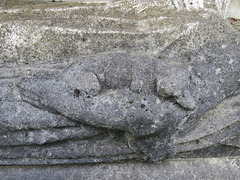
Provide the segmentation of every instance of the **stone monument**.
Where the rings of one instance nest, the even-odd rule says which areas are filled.
[[[0,163],[1,179],[24,178],[34,179],[47,178],[58,179],[58,173],[63,178],[77,179],[81,175],[81,179],[159,179],[201,179],[211,178],[236,179],[239,175],[240,133],[240,41],[238,13],[230,9],[239,1],[191,0],[149,0],[84,1],[33,1],[21,0],[13,2],[6,0],[0,3],[0,40],[1,44],[0,55]],[[219,169],[227,167],[225,174]],[[188,171],[197,174],[194,176],[189,175]],[[105,169],[107,173],[100,173]],[[10,175],[5,173],[11,171]]]

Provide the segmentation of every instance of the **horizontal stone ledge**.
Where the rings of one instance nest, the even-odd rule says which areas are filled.
[[[115,163],[111,164],[81,165],[52,166],[10,166],[1,166],[0,171],[0,179],[21,179],[30,180],[46,179],[50,180],[61,179],[82,179],[86,180],[99,179],[114,179],[118,180],[123,179],[142,179],[146,180],[161,179],[176,179],[181,180],[192,179],[215,179],[219,180],[232,179],[239,179],[240,163],[240,157],[228,158],[216,158],[194,159],[182,160],[184,159],[169,160],[165,162],[160,165],[152,165],[140,163]]]

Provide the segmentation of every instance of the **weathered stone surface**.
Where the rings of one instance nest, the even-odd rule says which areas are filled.
[[[214,108],[210,110],[203,116],[199,120],[190,131],[183,132],[179,137],[177,141],[178,145],[178,152],[204,148],[216,144],[216,142],[223,143],[227,139],[231,139],[239,136],[239,128],[240,123],[239,120],[240,110],[239,106],[240,96],[239,95],[228,98]]]
[[[159,165],[134,163],[126,163],[90,165],[61,166],[51,166],[17,167],[0,167],[0,179],[12,180],[14,176],[17,179],[33,180],[44,179],[54,180],[57,179],[61,180],[70,179],[90,180],[94,179],[99,180],[106,180],[113,179],[122,180],[126,179],[147,180],[170,179],[183,180],[190,179],[188,180],[197,179],[195,180],[204,179],[208,179],[221,180],[232,179],[236,180],[239,179],[239,174],[240,168],[239,163],[239,158],[195,158],[197,159],[179,160],[171,160]]]
[[[224,39],[220,30],[225,28],[231,31],[230,24],[220,18],[226,16],[226,5],[230,0],[218,2],[217,3],[213,0],[206,1],[202,4],[189,2],[193,9],[183,10],[184,2],[169,1],[146,1],[138,7],[136,1],[118,1],[109,5],[100,4],[64,3],[28,3],[27,7],[22,0],[23,6],[15,5],[6,1],[4,8],[0,11],[1,31],[1,42],[0,65],[16,63],[20,65],[28,64],[31,65],[38,63],[51,63],[71,61],[80,55],[95,54],[102,52],[114,52],[119,51],[126,52],[145,53],[159,57],[164,52],[177,40],[182,41],[186,39],[186,43],[181,45],[181,52],[189,50],[198,52],[201,46],[206,45],[214,39],[216,41]],[[153,3],[156,2],[158,6]]]
[[[207,111],[211,109],[225,98],[239,93],[239,69],[238,55],[232,54],[233,63],[222,59],[218,59],[214,61],[188,65],[181,67],[175,67],[165,63],[158,59],[145,56],[131,56],[127,54],[108,54],[102,55],[79,58],[79,64],[73,64],[62,73],[59,78],[51,78],[45,79],[39,78],[27,79],[25,78],[18,83],[23,100],[31,104],[47,111],[60,114],[73,120],[94,126],[125,131],[130,133],[136,140],[132,141],[136,144],[137,151],[149,156],[151,161],[160,162],[175,150],[172,140],[179,128],[184,132]],[[223,136],[227,139],[239,134],[239,127],[235,125],[232,129],[232,133],[228,130],[228,136],[221,133],[220,137],[211,138],[212,144],[216,144],[219,139],[223,140]],[[203,147],[192,141],[193,147],[184,144],[185,151]],[[144,86],[136,89],[131,86],[132,83]],[[74,89],[78,89],[79,93],[78,98],[74,94]],[[236,111],[237,117],[240,111]],[[221,69],[225,69],[223,74]],[[234,68],[231,64],[235,64]]]
[[[86,166],[75,166],[69,167],[73,179],[79,175],[75,169],[80,168],[82,173],[97,172],[84,178],[95,179],[104,176],[98,172],[107,169],[106,178],[112,177],[118,179],[134,177],[123,173],[127,170],[141,174],[134,179],[141,179],[140,175],[150,179],[155,179],[160,176],[164,179],[208,178],[205,167],[218,177],[236,179],[239,168],[237,158],[240,154],[239,142],[240,132],[240,61],[240,38],[237,19],[227,19],[229,1],[216,1],[212,0],[200,1],[144,1],[140,3],[135,1],[114,1],[106,3],[87,4],[70,1],[66,2],[35,1],[25,5],[25,0],[12,3],[8,1],[1,2],[0,15],[0,122],[0,165],[46,165],[133,161],[135,163]],[[42,178],[50,172],[60,172],[54,167],[32,168],[35,175],[44,171]],[[23,173],[22,177],[28,175],[30,169],[11,167],[12,176]],[[161,162],[167,158],[172,158],[159,165],[137,164],[136,161]],[[198,170],[196,177],[186,175],[186,171],[192,172]],[[69,175],[63,166],[61,169],[63,178]],[[229,171],[222,173],[220,168],[230,167]],[[113,177],[110,173],[111,169],[117,173]],[[6,168],[2,168],[4,177]],[[182,176],[177,173],[185,172]],[[54,174],[53,179],[58,177]],[[234,155],[235,159],[229,157]]]

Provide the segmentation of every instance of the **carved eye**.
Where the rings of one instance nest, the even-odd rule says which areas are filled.
[[[79,97],[80,93],[80,90],[78,89],[74,89],[74,97]]]

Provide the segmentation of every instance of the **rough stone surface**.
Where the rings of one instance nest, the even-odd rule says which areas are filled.
[[[119,54],[113,54],[101,55],[79,58],[79,64],[73,64],[62,72],[59,77],[51,78],[24,78],[17,84],[21,94],[22,100],[31,104],[41,109],[54,113],[58,113],[72,120],[98,127],[127,132],[134,139],[132,143],[136,144],[137,151],[149,157],[151,161],[160,162],[175,151],[173,140],[173,136],[177,136],[178,130],[180,128],[180,133],[184,133],[206,112],[215,106],[225,98],[231,96],[235,96],[239,91],[240,84],[239,79],[240,66],[238,61],[239,53],[235,56],[231,53],[232,63],[220,58],[214,61],[188,65],[181,67],[174,67],[156,58],[152,58],[148,56],[135,56],[121,53]],[[224,134],[222,129],[220,137],[211,137],[212,145],[216,144],[223,137],[227,139],[239,134],[239,126],[235,125],[231,130],[227,130],[228,136]],[[184,144],[185,151],[194,149],[192,146]],[[194,141],[192,143],[194,147],[201,148],[202,146]],[[198,137],[202,133],[203,129],[198,129],[199,125],[195,128],[199,130]],[[236,117],[235,121],[238,120],[239,111],[236,109]],[[234,98],[235,104],[240,98]],[[73,94],[78,89],[78,96]],[[196,139],[191,133],[191,138]],[[210,132],[204,132],[209,136]],[[232,108],[232,118],[234,116]],[[213,133],[217,130],[213,128]],[[223,68],[225,73],[221,72]]]
[[[201,0],[185,1],[145,1],[137,2],[133,0],[110,1],[103,3],[80,3],[76,1],[59,2],[43,1],[6,1],[1,1],[0,17],[0,165],[9,165],[0,168],[0,179],[25,179],[45,179],[51,175],[51,179],[76,179],[81,175],[81,179],[160,179],[238,179],[239,173],[240,139],[240,46],[239,21],[235,19],[227,19],[230,1]],[[45,165],[27,167],[24,165]],[[84,164],[74,166],[69,164]]]
[[[15,179],[35,180],[42,179],[46,179],[53,180],[57,179],[61,180],[70,179],[90,180],[94,179],[99,180],[108,180],[112,179],[123,180],[127,179],[146,180],[171,179],[176,180],[184,180],[189,179],[203,180],[207,179],[220,180],[232,179],[236,180],[239,179],[239,173],[240,169],[239,162],[239,158],[195,158],[197,159],[179,160],[167,161],[160,165],[153,164],[127,163],[88,165],[62,166],[45,166],[23,167],[0,167],[0,179],[11,180],[15,177]]]

